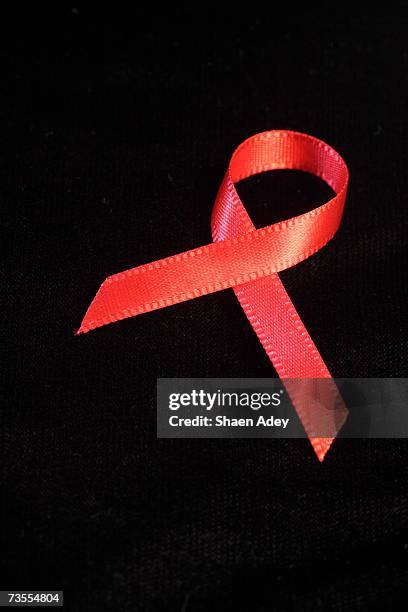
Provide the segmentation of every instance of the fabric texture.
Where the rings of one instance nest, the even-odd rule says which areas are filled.
[[[100,282],[111,274],[212,241],[209,212],[231,151],[250,134],[270,129],[290,129],[309,133],[331,144],[347,161],[351,179],[341,228],[329,244],[309,259],[279,275],[333,377],[408,376],[407,241],[407,16],[403,8],[358,9],[295,7],[285,15],[252,7],[244,14],[171,6],[126,15],[118,9],[34,11],[3,18],[0,187],[5,253],[1,261],[4,366],[0,420],[0,502],[1,589],[64,589],[66,610],[83,611],[332,610],[397,609],[407,586],[408,444],[403,440],[337,440],[321,465],[307,440],[156,440],[156,377],[270,377],[272,367],[232,292],[223,291],[110,326],[79,337],[73,335]],[[330,189],[318,177],[279,170],[243,180],[237,190],[256,228],[308,211],[331,197]]]

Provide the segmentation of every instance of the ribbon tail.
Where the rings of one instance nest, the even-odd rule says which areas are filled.
[[[326,455],[335,439],[336,438],[321,438],[309,437],[310,441],[316,455],[320,462],[323,462],[326,456]]]

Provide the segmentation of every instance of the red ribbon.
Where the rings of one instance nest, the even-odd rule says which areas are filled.
[[[280,130],[261,133],[246,140],[235,150],[213,207],[211,224],[214,243],[109,276],[103,283],[87,311],[78,333],[84,333],[106,324],[229,288],[233,289],[247,317],[281,379],[327,379],[332,377],[289,297],[277,273],[298,263],[321,249],[335,234],[340,224],[347,190],[348,172],[345,162],[335,150],[320,140],[305,134]],[[255,228],[235,188],[235,183],[252,175],[274,169],[295,169],[311,173],[323,179],[337,194],[330,201],[306,213],[260,229]],[[348,412],[343,405],[337,415],[329,437],[315,437],[313,424],[327,417],[327,411],[308,405],[298,392],[292,399],[318,457],[322,461]]]

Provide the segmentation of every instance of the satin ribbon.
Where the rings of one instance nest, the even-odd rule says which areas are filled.
[[[121,272],[109,277],[104,281],[86,313],[78,333],[84,333],[106,324],[229,288],[233,289],[247,317],[278,374],[284,382],[319,459],[323,460],[336,434],[346,418],[347,410],[336,395],[337,407],[335,420],[324,408],[308,403],[297,387],[296,392],[287,381],[291,379],[331,379],[330,373],[292,303],[277,273],[295,265],[317,252],[334,236],[340,224],[347,190],[348,172],[345,162],[335,150],[320,140],[305,134],[283,130],[276,130],[257,134],[243,142],[234,152],[214,205],[211,222],[213,243]],[[311,173],[323,179],[336,194],[330,201],[306,213],[260,229],[255,228],[235,188],[235,183],[252,175],[275,169],[295,169]],[[323,419],[332,420],[330,437],[315,437],[316,425]]]

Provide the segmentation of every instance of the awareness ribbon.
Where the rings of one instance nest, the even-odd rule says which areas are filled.
[[[289,379],[331,379],[331,375],[291,301],[277,273],[295,265],[318,251],[335,235],[341,221],[348,181],[348,171],[345,162],[333,148],[313,136],[286,130],[274,130],[257,134],[244,141],[234,152],[214,204],[211,221],[213,243],[127,270],[111,276],[104,281],[88,309],[77,333],[84,333],[104,325],[228,288],[232,288],[261,343],[282,381]],[[306,213],[260,229],[255,228],[235,188],[235,183],[252,175],[276,169],[292,169],[304,171],[322,178],[334,191],[335,196],[326,203]],[[323,460],[336,434],[346,418],[347,410],[342,404],[336,416],[337,420],[329,437],[315,437],[313,424],[328,416],[315,406],[312,412],[300,395],[293,393],[291,397],[300,418],[319,459]]]

